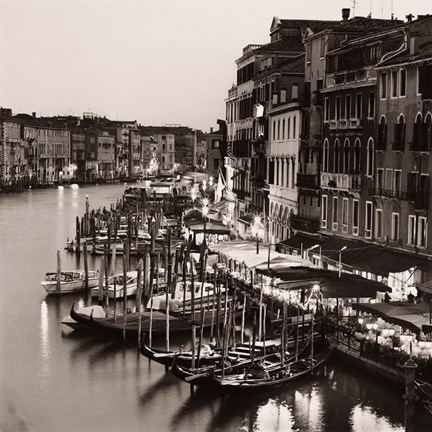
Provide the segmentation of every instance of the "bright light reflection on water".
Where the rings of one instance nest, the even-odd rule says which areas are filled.
[[[42,301],[40,309],[40,348],[41,356],[40,356],[42,364],[41,367],[43,377],[48,377],[50,374],[49,360],[50,358],[49,330],[49,324],[48,307],[46,301]]]
[[[352,432],[368,432],[375,431],[398,432],[402,432],[405,430],[403,426],[398,426],[391,423],[390,420],[383,416],[379,416],[373,411],[371,407],[358,405],[352,409],[350,421],[352,425]]]
[[[286,405],[272,399],[270,399],[266,404],[258,408],[255,421],[253,427],[253,431],[259,432],[284,431],[288,432],[293,431],[294,419],[291,409]],[[244,425],[242,430],[249,430],[248,426]]]

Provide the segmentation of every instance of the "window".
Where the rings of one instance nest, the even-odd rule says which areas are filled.
[[[382,225],[383,221],[382,214],[382,209],[376,209],[375,231],[375,237],[380,238],[382,237]]]
[[[352,209],[353,215],[352,213],[353,223],[353,233],[354,235],[358,235],[359,217],[359,201],[355,199],[352,204]]]
[[[386,73],[382,73],[380,76],[380,95],[381,99],[386,99],[387,97],[387,75]]]
[[[329,143],[327,137],[324,141],[323,148],[323,163],[322,168],[323,172],[329,172]]]
[[[383,115],[380,119],[378,130],[378,149],[383,150],[387,149],[386,148],[387,138],[387,129],[386,120],[384,116]]]
[[[340,143],[339,139],[336,139],[334,143],[334,152],[333,157],[334,155],[333,166],[333,171],[334,173],[338,173],[341,171],[339,171],[340,151]]]
[[[382,168],[378,168],[377,171],[376,186],[377,192],[381,195],[384,188],[383,186],[384,184],[384,169]]]
[[[393,98],[397,97],[398,93],[397,94],[398,88],[398,71],[392,71],[391,74],[391,97]]]
[[[350,142],[348,138],[344,141],[343,156],[343,173],[349,173],[351,172],[350,161]]]
[[[357,93],[356,96],[356,118],[358,119],[362,118],[362,95],[361,93]]]
[[[291,177],[292,187],[294,187],[295,183],[296,169],[296,165],[295,167],[296,162],[295,158],[292,158],[292,166]]]
[[[375,94],[374,92],[370,92],[368,96],[368,118],[374,118],[375,114]]]
[[[399,83],[400,85],[399,92],[399,96],[404,97],[402,96],[406,96],[406,69],[401,69],[400,72],[400,79]]]
[[[342,207],[342,223],[343,225],[347,225],[348,223],[348,198],[343,198]]]
[[[398,119],[398,123],[395,124],[394,137],[393,150],[399,151],[403,151],[405,146],[405,132],[406,128],[404,116],[401,114]]]
[[[353,162],[352,163],[353,173],[358,174],[361,172],[361,142],[359,138],[356,138],[355,142],[354,143]]]
[[[219,168],[219,158],[215,158],[213,159],[214,161],[214,170],[218,170]]]
[[[309,42],[306,46],[306,62],[310,63],[311,62],[312,48],[312,44],[310,43]]]
[[[297,138],[296,137],[296,116],[293,116],[293,139]]]
[[[338,96],[336,98],[336,120],[339,120],[341,117],[341,98],[342,97]]]
[[[326,227],[327,219],[327,197],[328,196],[324,195],[322,197],[322,204],[321,208],[322,208],[321,212],[321,216],[324,228]]]
[[[213,149],[218,149],[219,147],[219,142],[218,140],[214,140],[213,143]]]
[[[351,95],[347,95],[345,99],[345,118],[349,120],[351,117]]]
[[[292,86],[292,99],[293,101],[298,99],[298,83],[293,83]]]
[[[277,138],[279,141],[280,137],[280,119],[278,119],[277,124]]]
[[[272,134],[273,140],[276,140],[276,122],[277,121],[273,120],[273,132]]]
[[[393,190],[395,197],[400,197],[401,193],[401,183],[402,175],[401,170],[394,170],[394,186]]]
[[[415,245],[416,241],[416,217],[413,215],[409,215],[408,220],[408,238],[407,243],[411,245]]]
[[[324,101],[324,121],[327,122],[330,120],[330,101],[328,97],[326,97]]]
[[[399,240],[399,213],[392,213],[391,233],[391,238],[394,242],[395,241]]]
[[[368,141],[367,146],[367,152],[366,157],[367,155],[366,166],[366,174],[367,176],[371,176],[373,175],[374,155],[374,143],[372,138],[371,137]]]
[[[287,130],[287,139],[290,139],[291,131],[290,132],[291,126],[291,120],[289,116],[288,118],[288,120],[287,125],[288,123]]]
[[[323,58],[325,54],[325,38],[321,38],[320,43],[320,58]]]
[[[333,229],[338,229],[337,228],[338,218],[338,211],[337,213],[338,207],[338,199],[337,197],[333,197],[332,217],[332,219],[333,224],[336,224],[336,228],[333,225]]]
[[[426,217],[420,216],[418,219],[418,232],[417,245],[420,247],[426,247],[427,235],[427,221]]]
[[[423,65],[418,68],[418,93],[422,94],[428,97],[432,96],[432,65]]]
[[[393,182],[393,169],[391,169],[387,168],[385,172],[385,189],[386,191],[390,191],[392,190]]]
[[[365,237],[367,238],[371,238],[372,236],[372,217],[373,203],[367,200],[366,205],[365,225]]]
[[[285,138],[285,118],[283,118],[282,123],[282,140],[286,139]]]
[[[280,96],[280,102],[282,103],[286,103],[286,91],[285,89],[281,89]]]

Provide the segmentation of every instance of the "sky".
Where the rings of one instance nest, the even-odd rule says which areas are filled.
[[[180,124],[205,131],[217,126],[216,120],[225,118],[225,101],[228,90],[236,80],[236,60],[246,45],[268,43],[270,26],[274,16],[284,19],[341,19],[341,8],[354,6],[352,0],[137,0],[0,0],[0,106],[12,108],[13,112],[35,112],[39,115],[72,115],[81,116],[84,111],[116,120],[135,120],[144,125]],[[394,15],[401,20],[410,12],[415,16],[432,12],[432,0],[356,0],[355,16],[367,16],[371,11],[374,18],[390,18],[392,2]]]

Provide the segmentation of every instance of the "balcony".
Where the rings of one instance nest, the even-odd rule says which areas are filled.
[[[319,176],[320,175],[316,174],[297,173],[297,187],[300,188],[315,189],[319,188]]]
[[[378,187],[377,187],[369,189],[369,193],[370,195],[395,199],[402,200],[406,200],[407,198],[407,193],[403,192],[399,190],[390,190]]]
[[[413,202],[415,210],[428,210],[429,199],[427,190],[427,186],[424,190],[417,190],[419,189],[408,191],[407,194],[407,200]]]
[[[295,230],[299,230],[314,233],[320,230],[320,220],[318,219],[305,217],[297,215],[292,215],[291,218],[291,228]]]
[[[349,71],[330,74],[326,75],[326,88],[330,87],[346,85],[351,85],[356,82],[360,82],[376,80],[376,72],[372,67],[368,67],[363,69],[358,69],[354,71]]]
[[[323,172],[320,179],[321,181],[321,188],[326,189],[335,189],[349,191],[360,191],[361,187],[361,177],[359,174],[355,174],[333,173]]]

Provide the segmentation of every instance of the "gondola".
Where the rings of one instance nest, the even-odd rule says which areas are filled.
[[[260,358],[243,366],[243,371],[239,372],[237,367],[234,369],[234,373],[228,373],[222,377],[220,372],[210,368],[206,368],[198,369],[193,371],[175,364],[172,369],[173,374],[179,378],[191,384],[199,386],[203,386],[229,393],[251,393],[279,387],[311,374],[313,371],[326,362],[331,353],[331,345],[325,340],[319,350],[313,357],[313,362],[311,361],[309,349],[303,351],[297,360],[293,357],[282,365],[280,361],[270,365],[265,365]]]
[[[118,315],[115,320],[113,316],[95,319],[92,315],[88,316],[81,315],[75,311],[74,306],[72,306],[70,314],[71,318],[84,326],[109,336],[116,337],[122,337],[124,333],[128,337],[137,337],[139,330],[140,313],[136,312],[132,312],[125,315]],[[180,313],[170,312],[169,317],[169,329],[170,333],[178,333],[190,331],[194,323],[197,326],[201,325],[201,311],[195,311],[195,320],[193,323],[189,313],[184,316]],[[164,334],[166,331],[166,314],[159,311],[152,311],[152,334]],[[150,331],[150,323],[151,311],[145,311],[141,313],[141,331],[147,333]],[[212,315],[212,311],[204,311],[204,318],[203,327],[208,327],[217,322],[217,314]],[[223,322],[225,310],[221,309],[219,313],[219,323]]]
[[[150,347],[143,342],[142,341],[140,349],[141,354],[150,359],[165,366],[173,366],[174,361],[182,366],[190,368],[192,363],[192,351],[166,351],[157,349]],[[212,350],[202,349],[200,354],[199,363],[202,366],[206,366],[213,365],[221,361],[222,358],[220,349]]]
[[[417,379],[416,381],[415,379],[415,394],[418,399],[420,402],[431,415],[432,413],[432,384]]]

